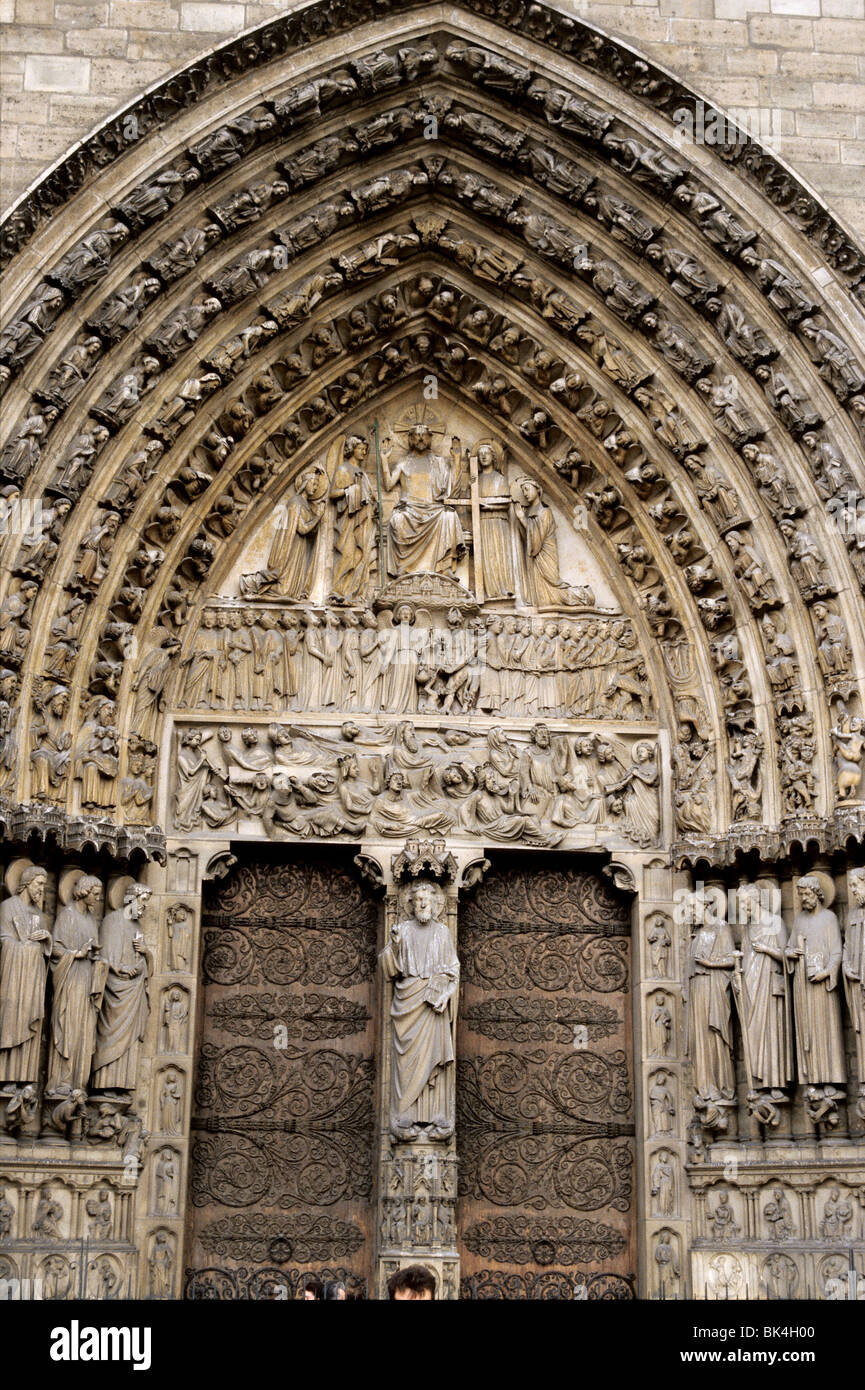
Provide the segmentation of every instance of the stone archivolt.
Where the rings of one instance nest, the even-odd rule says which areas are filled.
[[[161,861],[167,833],[173,887],[195,895],[203,873],[179,868],[178,844],[216,840],[221,874],[232,838],[391,840],[419,834],[545,849],[595,847],[632,858],[728,867],[738,850],[771,858],[858,845],[865,831],[863,439],[862,257],[810,196],[749,140],[697,162],[674,142],[670,116],[695,100],[671,78],[557,11],[475,2],[442,12],[391,6],[357,31],[352,60],[333,65],[330,36],[369,18],[359,5],[313,6],[227,45],[146,97],[128,130],[111,121],[7,217],[0,242],[8,263],[0,368],[10,427],[0,446],[0,493],[6,519],[0,598],[0,809],[8,837],[23,840],[34,826],[80,856],[91,847]],[[181,1059],[188,1053],[195,951],[188,944],[153,983],[158,1049]],[[658,1200],[649,1270],[665,1297],[681,1291],[680,1172]],[[674,928],[651,960],[667,1022],[659,1086],[687,1093],[675,1070],[681,946]],[[169,1297],[178,1253],[169,1197],[159,1197],[143,1239],[139,1285]],[[691,1092],[702,1128],[717,1135],[733,1102],[721,1048]],[[818,1077],[807,1113],[814,1130],[838,1113],[834,1077]],[[538,1041],[577,1021],[515,1006],[517,1021]],[[706,1284],[717,1292],[747,1278],[707,1248]],[[91,1132],[117,1143],[122,1106],[105,1102]],[[504,1222],[482,1237],[522,1249],[534,1233]],[[747,1097],[753,1124],[775,1125],[778,1097]],[[599,1239],[591,1222],[563,1224],[552,1246]],[[848,1010],[858,1030],[860,964],[851,955]],[[27,1132],[29,1097],[18,1087],[11,1128]],[[70,1088],[57,1133],[83,1123]],[[711,1013],[701,963],[690,1010]],[[748,1236],[769,1241],[750,1203]],[[776,1259],[764,1286],[788,1288]],[[289,81],[280,58],[304,47]],[[217,1238],[266,1239],[252,1227]]]
[[[13,320],[5,361],[35,379],[31,426],[3,455],[11,487],[33,460],[49,482],[55,541],[20,545],[7,603],[10,661],[31,671],[31,758],[20,757],[16,792],[90,812],[108,809],[141,825],[151,813],[155,746],[153,720],[102,734],[140,676],[129,659],[134,628],[164,627],[160,656],[144,655],[146,683],[172,655],[167,643],[226,539],[273,502],[271,488],[309,456],[321,429],[372,402],[409,366],[431,368],[491,419],[488,428],[558,465],[620,562],[656,637],[691,632],[696,618],[709,635],[680,754],[683,836],[724,829],[725,812],[710,824],[692,789],[709,742],[730,778],[727,824],[829,813],[837,788],[819,784],[810,762],[820,747],[850,761],[859,706],[852,666],[852,576],[841,582],[841,540],[809,506],[808,479],[817,460],[820,501],[837,504],[854,477],[837,444],[837,411],[824,392],[855,403],[862,375],[814,297],[750,224],[682,162],[641,141],[608,111],[487,50],[443,35],[351,68],[311,96],[297,85],[269,99],[277,116],[240,115],[113,204],[117,221],[47,275],[38,305]],[[43,340],[59,349],[65,316],[44,329],[58,305],[49,286],[86,287],[105,271],[78,350],[45,373]],[[207,288],[195,301],[181,297],[183,258],[212,252],[248,226],[245,254],[230,272],[198,265]],[[49,718],[67,689],[68,711],[102,749],[101,765],[56,751]],[[66,596],[52,615],[34,606],[34,588],[66,556]],[[312,143],[303,130],[318,109],[335,126],[350,102],[352,138],[338,150],[321,122]],[[143,235],[140,277],[109,294],[113,257],[127,260]],[[543,142],[507,123],[517,100],[542,122]],[[23,653],[33,625],[53,638],[47,658]],[[126,329],[143,344],[139,355],[111,367]],[[352,250],[350,226],[373,218],[377,235]],[[394,256],[430,266],[409,281],[389,265]],[[143,412],[145,437],[130,461],[123,427],[136,428]],[[816,652],[798,600],[809,603],[823,649]],[[358,302],[356,288],[385,271],[384,287]],[[309,272],[275,297],[271,292],[296,264]],[[540,184],[531,205],[507,170]],[[787,750],[776,771],[765,755],[780,735]],[[750,478],[779,523],[783,541],[770,529]],[[120,521],[133,524],[140,543],[115,541]],[[172,238],[196,207],[201,231]],[[433,262],[443,254],[461,269],[440,279]],[[786,374],[793,347],[786,325],[799,332],[798,368]],[[749,496],[746,519],[730,514],[732,496]],[[657,208],[670,197],[679,214],[675,227]],[[335,235],[336,255],[324,262],[316,248]],[[622,340],[630,328],[644,339],[637,354]],[[257,315],[245,306],[270,278]],[[496,250],[486,245],[483,224],[496,224]],[[445,160],[430,153],[430,121]],[[110,458],[121,447],[125,463],[112,475]],[[207,428],[194,430],[197,407],[207,412]],[[327,301],[328,319],[303,316]],[[177,307],[165,316],[161,283]],[[831,704],[804,695],[823,686]],[[736,266],[735,294],[722,288]],[[73,679],[89,665],[86,689]]]

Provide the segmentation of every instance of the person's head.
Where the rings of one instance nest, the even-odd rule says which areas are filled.
[[[322,1301],[324,1286],[320,1280],[312,1279],[306,1282],[303,1289],[303,1301]]]
[[[436,1280],[431,1270],[424,1265],[414,1264],[403,1268],[394,1273],[386,1282],[389,1300],[415,1300],[434,1301],[436,1293]]]
[[[347,1296],[346,1287],[343,1281],[339,1280],[334,1280],[324,1283],[322,1297],[324,1301],[346,1301]]]

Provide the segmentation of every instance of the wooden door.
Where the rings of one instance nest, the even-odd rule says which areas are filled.
[[[350,1296],[365,1296],[372,1271],[375,1137],[375,982],[378,909],[340,851],[270,847],[246,856],[225,881],[209,888],[203,910],[203,980],[193,1109],[186,1292],[192,1298],[292,1298],[309,1274],[347,1279]]]
[[[472,898],[460,906],[459,943],[463,980],[457,1046],[457,1128],[462,1298],[633,1298],[635,1258],[633,1206],[634,1126],[630,1000],[630,915],[627,901],[595,871],[545,857],[512,855],[497,859]]]

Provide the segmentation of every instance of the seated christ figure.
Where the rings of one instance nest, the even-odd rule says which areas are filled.
[[[452,498],[457,480],[458,465],[453,454],[448,458],[432,452],[432,433],[428,425],[416,422],[408,431],[408,451],[394,462],[390,459],[394,446],[391,438],[384,439],[381,447],[383,479],[388,492],[399,486],[400,496],[388,521],[386,544],[387,570],[392,577],[413,573],[427,572],[453,575],[467,544],[457,512],[446,500]]]

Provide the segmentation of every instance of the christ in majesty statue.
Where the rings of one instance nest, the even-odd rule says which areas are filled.
[[[432,431],[428,425],[421,422],[412,425],[408,433],[408,451],[392,463],[393,442],[389,437],[382,441],[381,453],[384,485],[389,492],[399,486],[400,497],[388,521],[386,548],[388,573],[394,577],[405,574],[426,572],[454,575],[459,559],[465,552],[467,544],[456,508],[450,505],[457,489],[459,468],[459,442],[455,441],[449,458],[432,452]]]

